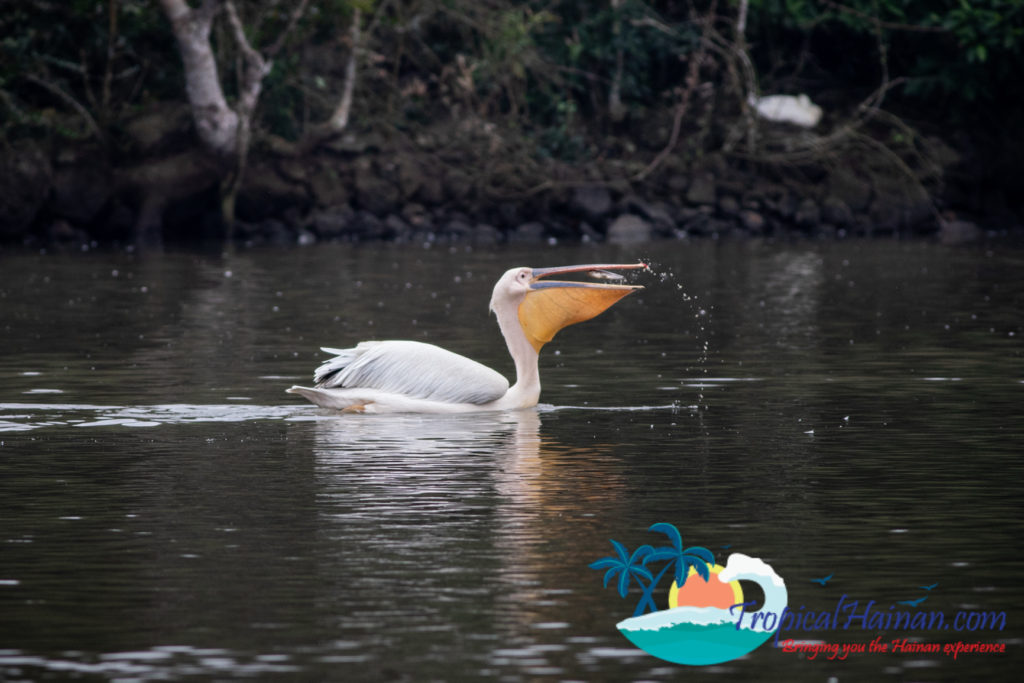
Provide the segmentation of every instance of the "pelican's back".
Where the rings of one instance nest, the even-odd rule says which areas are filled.
[[[431,344],[411,341],[360,342],[356,347],[347,349],[322,348],[322,350],[336,355],[323,363],[314,373],[316,388],[373,389],[408,397],[448,403],[485,404],[503,397],[510,385],[502,375],[479,363]]]

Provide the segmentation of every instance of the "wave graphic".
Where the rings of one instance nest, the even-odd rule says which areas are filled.
[[[616,626],[632,643],[650,654],[671,662],[690,665],[705,665],[721,663],[741,657],[758,647],[772,636],[788,600],[784,581],[762,560],[737,553],[729,556],[726,567],[717,577],[720,581],[746,580],[756,582],[764,592],[765,604],[755,612],[744,612],[713,607],[682,606],[624,620]]]

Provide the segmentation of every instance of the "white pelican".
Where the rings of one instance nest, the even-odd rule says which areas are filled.
[[[314,371],[315,387],[292,386],[287,392],[300,394],[319,406],[350,412],[382,413],[393,412],[445,413],[529,408],[537,404],[541,389],[538,368],[538,352],[561,328],[593,318],[640,286],[597,282],[542,280],[547,276],[589,271],[593,277],[611,281],[622,277],[609,271],[646,268],[644,263],[584,265],[547,268],[520,267],[507,270],[495,285],[490,303],[516,367],[516,382],[512,387],[502,375],[479,363],[436,346],[414,341],[370,341],[348,349],[322,348],[333,355]]]

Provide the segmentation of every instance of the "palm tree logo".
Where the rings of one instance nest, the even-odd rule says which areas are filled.
[[[765,600],[760,610],[781,614],[788,600],[783,580],[764,561],[739,553],[730,554],[726,566],[716,564],[713,553],[703,546],[684,547],[679,530],[672,523],[658,522],[647,530],[665,535],[668,544],[662,546],[642,545],[631,553],[623,543],[610,539],[616,554],[596,560],[588,566],[593,570],[604,570],[604,587],[614,581],[620,598],[626,598],[634,585],[640,588],[640,597],[632,616],[616,625],[624,636],[646,652],[671,662],[693,665],[715,664],[731,660],[750,652],[768,639],[774,633],[762,627],[750,626],[751,618],[741,628],[744,602],[740,579],[756,582],[764,590]],[[672,576],[667,609],[658,610],[653,594],[666,575]]]
[[[657,549],[649,545],[643,545],[630,554],[624,545],[613,539],[609,539],[616,551],[616,556],[605,557],[590,564],[590,569],[605,570],[603,586],[607,587],[611,579],[617,578],[618,593],[623,599],[627,596],[630,585],[635,581],[642,589],[642,594],[634,612],[633,617],[658,611],[653,598],[654,590],[669,569],[673,569],[675,586],[684,586],[692,567],[706,583],[709,579],[711,567],[715,566],[713,553],[704,547],[683,548],[681,534],[673,524],[660,522],[650,526],[649,531],[664,533],[669,538],[669,545]],[[655,576],[647,567],[647,563],[666,562]]]

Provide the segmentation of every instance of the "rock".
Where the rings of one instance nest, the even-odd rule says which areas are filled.
[[[912,227],[932,217],[932,207],[929,198],[916,188],[905,186],[895,182],[884,189],[876,188],[876,193],[870,207],[869,214],[876,225],[877,229],[891,232],[907,227]]]
[[[115,198],[102,220],[97,224],[102,228],[96,236],[102,240],[118,240],[130,238],[135,222],[135,212],[119,199]]]
[[[822,239],[834,239],[839,232],[838,228],[834,225],[830,223],[825,222],[819,224],[815,230],[815,235]]]
[[[838,227],[845,227],[851,224],[853,220],[853,214],[851,209],[843,200],[833,196],[829,196],[823,201],[821,209],[821,216],[823,220]]]
[[[708,173],[704,173],[695,177],[691,183],[686,195],[686,201],[691,204],[700,205],[714,205],[716,202],[716,188],[714,176]]]
[[[534,221],[522,224],[518,226],[508,234],[508,241],[511,243],[519,243],[534,244],[542,242],[544,237],[545,227],[542,223]]]
[[[674,174],[667,179],[667,187],[673,194],[680,194],[689,187],[690,180],[687,176],[679,174]]]
[[[870,183],[853,174],[850,170],[840,169],[829,175],[827,195],[842,200],[855,214],[866,210],[871,200],[872,190]]]
[[[351,198],[347,184],[332,164],[318,164],[310,171],[308,181],[316,205],[324,207],[348,204]]]
[[[952,220],[941,222],[938,234],[939,240],[942,244],[949,245],[956,245],[968,243],[979,240],[983,234],[981,228],[971,221],[963,220]]]
[[[735,227],[731,222],[715,218],[710,216],[707,229],[709,230],[712,237],[716,239],[730,235],[734,231]]]
[[[493,245],[499,243],[502,238],[502,233],[494,226],[487,224],[480,223],[474,227],[472,235],[472,242],[477,245]]]
[[[748,209],[758,211],[762,209],[762,197],[752,192],[747,192],[742,195],[741,205],[743,209]]]
[[[393,214],[389,214],[384,220],[384,228],[393,235],[396,240],[404,242],[409,241],[413,232],[411,226],[400,216]]]
[[[424,170],[416,158],[407,154],[400,154],[396,161],[396,169],[398,185],[403,200],[407,201],[413,197],[420,189],[423,185],[426,174]]]
[[[703,235],[710,234],[710,216],[708,212],[695,209],[684,209],[681,213],[680,223],[682,228],[686,233],[696,235]]]
[[[401,217],[411,226],[418,230],[431,223],[430,217],[425,207],[421,204],[413,202],[405,204],[402,208],[401,213]]]
[[[821,220],[821,212],[819,206],[813,199],[806,198],[800,202],[794,216],[794,221],[799,227],[811,229],[817,226]]]
[[[472,183],[469,175],[463,171],[458,169],[449,169],[445,175],[444,184],[445,197],[450,201],[456,204],[460,203],[469,195],[472,185]]]
[[[611,194],[606,187],[598,185],[592,185],[575,188],[570,203],[570,209],[588,220],[596,220],[601,219],[608,214],[612,206]]]
[[[797,195],[787,191],[783,191],[783,193],[774,200],[769,200],[767,206],[775,211],[781,217],[789,221],[794,221],[800,206],[801,201]]]
[[[719,211],[724,215],[729,217],[736,216],[740,210],[740,203],[734,196],[726,195],[719,199],[718,204]]]
[[[837,231],[838,237],[845,237],[849,235],[865,236],[869,236],[873,234],[875,226],[871,219],[864,214],[855,215],[853,223],[849,228]]]
[[[313,232],[322,239],[330,240],[339,238],[352,230],[350,225],[356,213],[347,205],[340,205],[316,211],[310,217],[310,222]]]
[[[241,242],[254,241],[254,238],[260,237],[260,225],[236,219],[233,229],[233,235],[234,239]]]
[[[397,187],[378,173],[369,159],[360,159],[354,166],[354,182],[356,201],[359,207],[376,215],[381,216],[397,211],[401,197]]]
[[[428,173],[423,177],[421,186],[418,189],[414,196],[416,200],[430,206],[436,206],[442,204],[445,198],[445,188],[441,173]]]
[[[766,225],[765,218],[759,212],[748,209],[744,209],[739,214],[740,222],[744,229],[753,234],[760,234],[764,233]]]
[[[292,244],[295,239],[292,232],[284,222],[280,220],[271,218],[267,220],[260,222],[254,229],[256,239],[262,243],[274,246],[284,246]]]
[[[664,237],[673,236],[677,229],[677,223],[671,206],[662,202],[650,202],[637,198],[630,202],[634,210],[625,213],[636,213],[650,222],[655,235]]]
[[[581,241],[585,243],[595,243],[603,241],[603,236],[587,222],[581,222],[578,227]]]
[[[392,230],[379,218],[372,212],[365,210],[360,210],[355,213],[350,224],[353,229],[349,236],[358,241],[370,241],[385,240],[394,236]]]
[[[66,218],[80,225],[87,225],[92,222],[110,199],[113,191],[111,178],[104,167],[87,164],[78,164],[58,169],[54,176],[51,199],[47,207],[53,215]]]
[[[499,226],[507,229],[511,229],[521,224],[524,219],[519,205],[511,202],[506,202],[498,205],[496,209],[496,218]]]
[[[188,105],[177,102],[158,102],[127,121],[122,127],[130,145],[141,156],[151,156],[160,152],[167,152],[178,149],[185,144],[185,139],[190,135],[193,123],[191,112]]]
[[[248,245],[271,245],[275,247],[281,247],[290,246],[296,243],[298,239],[295,232],[284,221],[274,218],[269,218],[255,223],[251,223],[240,220],[234,222],[233,239]]]
[[[236,213],[239,218],[246,221],[259,222],[279,215],[292,206],[309,206],[309,197],[304,186],[280,175],[274,166],[269,164],[261,164],[251,168],[247,171],[236,201]]]
[[[52,171],[49,161],[40,149],[28,143],[16,143],[13,147],[0,152],[0,177],[3,181],[0,185],[0,239],[23,235],[28,230],[48,196],[51,183]]]
[[[277,161],[276,166],[280,175],[289,182],[301,184],[308,184],[310,180],[311,170],[310,165],[307,161],[300,159],[285,158]]]
[[[609,243],[622,244],[645,242],[650,240],[652,236],[652,226],[648,221],[634,214],[623,214],[614,220],[608,228],[607,233],[607,239]]]
[[[443,224],[441,234],[453,241],[459,241],[468,240],[473,231],[473,227],[466,222],[457,218],[448,221]]]
[[[335,137],[326,143],[326,148],[332,151],[340,154],[357,155],[363,155],[377,151],[384,147],[384,143],[380,136],[372,132],[361,135],[354,133],[349,133],[339,137]]]
[[[87,242],[87,237],[84,232],[73,227],[67,220],[58,218],[51,224],[47,230],[47,237],[51,242],[68,243],[72,243]]]

